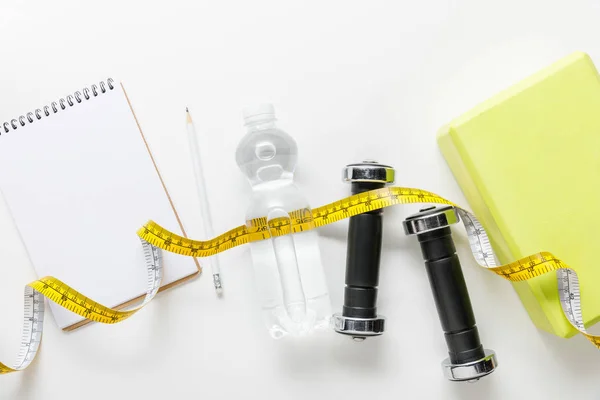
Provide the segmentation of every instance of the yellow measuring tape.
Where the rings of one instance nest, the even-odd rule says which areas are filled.
[[[432,203],[451,205],[457,208],[469,235],[472,252],[480,265],[510,281],[522,281],[554,271],[559,273],[559,290],[561,294],[561,304],[568,321],[596,346],[600,349],[600,337],[586,333],[581,314],[580,297],[576,272],[550,253],[541,252],[505,265],[496,266],[494,254],[485,230],[474,215],[436,194],[418,189],[390,187],[357,194],[317,208],[297,210],[290,213],[288,218],[277,218],[267,222],[266,217],[254,219],[215,238],[205,241],[194,240],[180,236],[165,229],[153,221],[148,222],[137,232],[142,241],[148,266],[148,287],[144,301],[138,308],[125,311],[115,310],[97,303],[53,277],[42,278],[27,285],[25,289],[25,318],[20,352],[12,368],[0,363],[0,374],[18,371],[27,367],[35,356],[41,339],[44,309],[43,296],[87,319],[103,323],[119,323],[138,311],[152,299],[158,290],[162,276],[160,249],[192,257],[205,257],[217,254],[243,244],[310,230],[367,212],[399,204]]]
[[[480,265],[510,281],[517,282],[527,280],[554,271],[559,271],[559,288],[563,310],[570,323],[600,349],[600,337],[586,333],[581,312],[579,286],[576,272],[549,252],[538,253],[501,266],[495,266],[495,256],[486,232],[474,215],[453,203],[433,193],[418,189],[395,187],[389,187],[357,194],[317,208],[297,210],[289,213],[289,218],[277,218],[267,222],[266,217],[254,219],[215,238],[207,241],[198,241],[183,237],[168,231],[153,221],[149,222],[137,232],[139,236],[155,246],[164,250],[188,256],[204,257],[216,254],[246,243],[313,229],[359,214],[399,204],[432,203],[450,205],[457,208],[467,230],[473,254]]]
[[[150,302],[159,290],[162,277],[162,266],[160,249],[151,245],[142,239],[142,245],[147,268],[147,284],[146,295],[141,305],[133,309],[123,311],[110,308],[100,304],[90,299],[61,281],[53,277],[44,277],[29,284],[25,287],[24,296],[25,309],[20,349],[16,361],[11,368],[0,362],[0,374],[20,371],[28,367],[36,355],[42,338],[45,309],[43,296],[63,307],[87,319],[98,322],[112,324],[120,322],[130,317]]]

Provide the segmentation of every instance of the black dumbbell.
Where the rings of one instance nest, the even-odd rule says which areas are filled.
[[[470,299],[451,233],[450,225],[459,222],[458,210],[450,206],[438,207],[433,206],[421,209],[419,213],[409,216],[403,223],[406,235],[416,235],[420,245],[438,314],[444,333],[450,357],[442,362],[442,367],[447,378],[453,381],[474,381],[493,372],[497,366],[497,360],[494,351],[484,349],[481,343]]]
[[[336,332],[351,336],[354,340],[361,341],[370,336],[381,335],[384,331],[385,318],[377,314],[377,297],[382,239],[382,210],[374,210],[350,218],[348,235],[344,300],[342,313],[333,315],[333,325]],[[392,167],[380,164],[374,161],[365,161],[361,163],[347,165],[343,171],[343,180],[351,184],[352,194],[356,194],[382,188],[387,184],[393,183],[395,172]]]

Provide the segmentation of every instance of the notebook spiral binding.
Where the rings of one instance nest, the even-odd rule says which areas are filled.
[[[36,119],[39,120],[44,116],[48,117],[53,113],[58,113],[59,109],[64,110],[68,107],[74,106],[77,103],[81,103],[85,100],[88,100],[101,94],[106,93],[107,90],[113,90],[115,86],[112,78],[108,78],[105,83],[104,81],[100,81],[98,85],[93,85],[89,88],[83,88],[82,91],[76,91],[73,95],[69,95],[65,98],[61,98],[56,102],[52,102],[49,106],[45,106],[41,109],[37,109],[33,112],[29,112],[14,119],[11,119],[10,122],[4,122],[0,127],[0,135],[3,133],[8,133],[12,130],[17,130],[19,126],[24,126],[28,123],[33,123]]]

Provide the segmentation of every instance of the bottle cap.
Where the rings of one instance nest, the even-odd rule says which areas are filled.
[[[265,119],[275,119],[275,114],[274,105],[267,103],[259,104],[259,105],[244,107],[243,112],[243,117],[246,124],[248,123]]]

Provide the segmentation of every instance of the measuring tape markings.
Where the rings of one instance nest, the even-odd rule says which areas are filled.
[[[203,257],[213,255],[245,243],[309,230],[324,226],[355,215],[399,204],[428,203],[446,204],[456,207],[466,229],[472,254],[479,265],[512,282],[521,282],[556,270],[558,281],[558,288],[561,306],[566,317],[573,326],[600,349],[600,336],[591,335],[586,331],[581,311],[580,293],[577,275],[575,271],[549,252],[538,253],[498,267],[496,260],[496,256],[486,231],[475,215],[451,202],[433,193],[419,189],[395,187],[388,187],[358,194],[311,210],[306,209],[291,211],[288,218],[277,218],[270,221],[263,217],[250,220],[246,226],[239,226],[209,241],[199,241],[182,237],[171,232],[150,221],[138,231],[138,235],[156,246],[182,255]]]
[[[541,252],[502,266],[495,266],[495,256],[490,256],[482,263],[480,258],[475,257],[480,265],[487,268],[508,280],[514,282],[524,281],[556,270],[560,304],[567,319],[578,331],[600,349],[600,336],[589,334],[586,330],[581,309],[581,297],[578,278],[576,271],[549,252]],[[487,252],[493,255],[493,249],[484,228],[474,215],[460,208],[459,210],[469,237],[475,237],[484,245],[480,247],[483,253]],[[475,255],[479,249],[476,244],[474,249],[472,245],[472,251]]]
[[[43,297],[48,298],[63,307],[89,320],[109,324],[118,323],[130,317],[142,308],[153,299],[159,289],[162,277],[161,249],[154,246],[142,239],[142,245],[147,271],[147,288],[145,298],[141,305],[133,309],[122,311],[109,308],[90,299],[56,278],[52,277],[44,277],[28,284],[24,290],[24,318],[22,330],[20,349],[15,362],[11,368],[0,362],[0,374],[3,374],[25,370],[36,356],[42,338],[45,310]]]
[[[265,217],[253,219],[211,240],[199,241],[186,238],[173,233],[150,221],[137,232],[142,241],[148,276],[148,284],[145,299],[139,307],[125,311],[115,310],[93,301],[54,277],[45,277],[28,284],[23,292],[25,302],[21,344],[17,359],[12,368],[0,363],[0,374],[23,370],[32,362],[39,348],[43,332],[44,310],[44,296],[65,308],[87,319],[108,324],[118,323],[130,317],[151,301],[159,289],[162,277],[161,249],[186,256],[205,257],[220,253],[243,244],[318,228],[362,213],[400,204],[429,203],[445,204],[456,207],[466,229],[472,253],[478,264],[508,280],[515,282],[524,281],[553,271],[557,273],[561,306],[569,322],[600,349],[600,336],[591,335],[586,332],[581,311],[579,284],[576,272],[550,253],[542,252],[505,265],[497,266],[496,257],[485,229],[474,215],[451,202],[433,193],[419,189],[388,187],[354,195],[318,208],[296,210],[289,213],[289,217],[276,218],[269,221]]]

